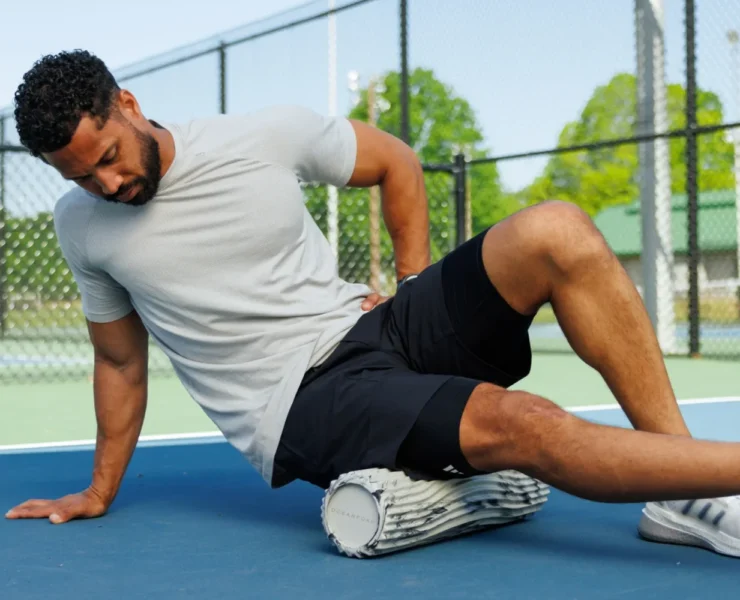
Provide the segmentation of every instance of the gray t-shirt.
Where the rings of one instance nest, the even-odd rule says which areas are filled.
[[[228,115],[195,120],[183,125],[167,125],[175,140],[175,160],[161,181],[159,193],[149,204],[139,207],[110,203],[76,187],[60,199],[55,208],[55,224],[60,246],[78,284],[85,316],[92,322],[111,322],[136,309],[153,340],[167,355],[185,389],[269,484],[271,480],[274,456],[287,413],[306,370],[323,361],[362,314],[361,302],[371,291],[366,285],[345,283],[338,275],[336,260],[330,246],[305,207],[301,184],[310,181],[346,186],[355,166],[356,140],[352,126],[346,118],[328,118],[297,106],[274,107],[247,115]]]

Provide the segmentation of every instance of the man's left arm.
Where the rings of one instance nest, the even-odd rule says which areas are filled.
[[[429,213],[422,166],[414,151],[401,140],[379,129],[358,121],[350,120],[355,133],[357,142],[355,166],[347,185],[351,187],[370,187],[378,185],[381,191],[381,203],[384,222],[391,237],[395,255],[397,279],[401,279],[407,275],[419,273],[431,263],[429,231]]]
[[[401,140],[373,126],[343,117],[328,117],[302,106],[280,106],[264,110],[257,115],[264,138],[260,149],[266,160],[276,162],[292,170],[302,182],[330,184],[340,187],[366,187],[379,186],[382,197],[382,210],[384,222],[392,240],[395,256],[397,276],[399,280],[409,274],[419,273],[430,264],[429,216],[422,167],[413,150]]]

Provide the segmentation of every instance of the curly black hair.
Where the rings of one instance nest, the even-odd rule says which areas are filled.
[[[87,115],[98,119],[104,124],[110,116],[116,94],[120,89],[114,77],[101,59],[84,50],[75,50],[41,57],[25,75],[15,94],[15,113],[16,127],[22,144],[37,158],[42,153],[54,152],[64,147],[69,143],[83,116]]]

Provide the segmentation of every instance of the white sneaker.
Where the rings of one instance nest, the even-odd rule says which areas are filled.
[[[657,542],[695,546],[705,548],[727,556],[740,557],[740,496],[722,498],[690,500],[686,501],[668,501],[647,503],[637,530],[644,539]]]

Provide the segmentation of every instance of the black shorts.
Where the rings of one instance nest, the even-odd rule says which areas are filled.
[[[402,470],[419,477],[442,478],[475,474],[461,453],[459,441],[459,423],[465,406],[473,390],[483,381],[507,388],[527,375],[532,364],[528,331],[533,318],[519,314],[506,303],[489,280],[482,263],[483,233],[463,244],[399,289],[397,295],[362,316],[326,361],[307,373],[288,415],[275,458],[272,486],[277,488],[297,478],[325,488],[342,473],[374,467]]]

